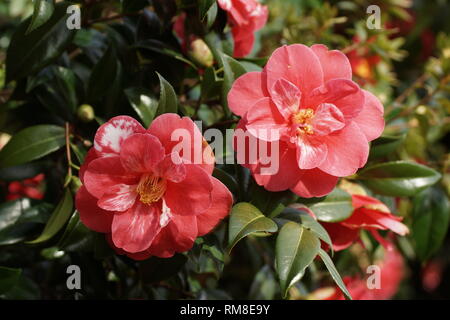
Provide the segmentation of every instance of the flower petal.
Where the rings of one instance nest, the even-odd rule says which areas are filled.
[[[164,159],[165,151],[157,137],[150,134],[133,134],[125,140],[125,141],[120,152],[120,159],[125,170],[140,173],[145,173],[152,172],[155,166]]]
[[[94,147],[100,156],[109,155],[116,155],[120,153],[122,142],[130,136],[135,133],[144,133],[145,130],[138,121],[128,116],[118,116],[111,119],[100,127],[97,132],[95,138],[94,143]]]
[[[271,91],[272,93],[272,100],[277,107],[279,111],[283,116],[285,120],[289,121],[292,114],[298,111],[300,105],[301,95],[300,91],[295,85],[288,81],[283,79],[279,79],[279,80],[275,82],[274,86]]]
[[[186,176],[186,169],[185,165],[182,161],[177,152],[173,152],[172,154],[167,154],[163,160],[157,165],[154,172],[159,176],[176,183],[180,182],[184,180]]]
[[[289,189],[297,184],[302,174],[301,170],[298,167],[298,163],[296,157],[296,153],[294,148],[290,148],[285,142],[280,142],[280,155],[278,159],[272,159],[278,162],[275,165],[278,169],[275,174],[268,175],[261,172],[264,167],[260,163],[257,168],[253,169],[254,177],[257,183],[269,191],[275,192]],[[272,150],[271,145],[269,150]]]
[[[228,104],[231,111],[235,114],[242,117],[256,102],[265,97],[269,95],[266,88],[266,83],[264,78],[263,80],[263,73],[259,72],[250,72],[245,74],[240,77],[234,82],[232,87],[228,94]]]
[[[320,197],[324,196],[328,194],[333,190],[337,183],[338,177],[330,175],[318,169],[314,169],[310,170],[303,170],[298,182],[295,186],[291,188],[292,192],[293,192],[301,197],[307,198],[316,197]]]
[[[167,187],[164,199],[167,205],[174,214],[179,215],[196,215],[202,213],[211,206],[211,194],[213,187],[211,177],[200,167],[196,165],[186,165],[186,177],[181,182],[177,183],[169,181],[167,183]]]
[[[298,44],[288,46],[284,46],[274,51],[265,68],[265,72],[267,76],[267,88],[272,89],[275,83],[275,82],[282,78],[289,81],[299,88],[303,95],[308,95],[315,88],[322,86],[323,82],[323,74],[319,59],[315,53],[307,46]]]
[[[367,161],[369,150],[369,145],[363,133],[355,123],[350,122],[345,128],[324,138],[324,143],[327,143],[328,151],[327,157],[325,160],[318,168],[331,175],[341,177],[354,174],[360,168],[364,166]]]
[[[309,139],[305,137],[300,137],[297,141],[298,148],[297,149],[297,153],[298,167],[303,170],[312,169],[318,167],[326,159],[327,155],[327,145],[315,139]]]
[[[355,82],[347,79],[333,79],[328,81],[322,86],[315,89],[310,95],[306,96],[303,103],[308,107],[313,108],[323,103],[329,103],[335,105],[343,114],[347,122],[348,121],[356,117],[360,113],[364,106],[365,98],[363,92]]]
[[[260,100],[251,108],[246,116],[247,121],[246,128],[253,136],[265,141],[274,141],[279,140],[283,132],[287,129],[285,121],[278,110],[276,106],[272,103],[271,99],[267,97]]]
[[[143,251],[149,248],[152,242],[161,229],[160,222],[160,211],[156,205],[146,205],[138,201],[136,201],[134,206],[128,210],[120,214],[115,214],[112,223],[112,238],[114,245],[130,253],[135,253]]]
[[[204,139],[200,131],[193,121],[190,118],[186,117],[181,118],[178,114],[167,113],[162,115],[161,115],[154,120],[148,130],[149,133],[157,137],[165,149],[165,154],[170,154],[175,151],[180,153],[181,158],[188,163],[194,163],[199,165],[207,172],[211,174],[214,168],[214,164],[215,160],[214,155],[210,146]],[[187,146],[180,151],[175,149],[180,147]]]
[[[336,50],[330,50],[324,45],[320,44],[317,44],[310,47],[319,59],[323,70],[324,80],[325,82],[331,79],[340,78],[352,80],[352,68],[350,63],[346,55],[340,51]]]
[[[131,185],[137,184],[139,181],[139,176],[135,174],[127,172],[123,167],[119,156],[111,156],[109,157],[97,158],[90,163],[84,175],[84,183],[88,192],[92,194],[96,198],[100,199],[103,195],[109,189],[116,185],[126,184]]]
[[[197,220],[195,216],[180,216],[174,215],[174,216],[170,223],[164,228],[161,231],[155,239],[148,251],[152,255],[164,258],[172,257],[177,252],[184,252],[190,250],[194,243],[198,233],[197,224]]]
[[[111,232],[111,227],[113,218],[113,214],[102,209],[97,206],[97,199],[88,192],[83,185],[77,192],[75,200],[76,208],[80,215],[80,219],[84,225],[93,230],[97,232],[106,233]]]
[[[359,238],[359,229],[353,229],[346,227],[339,223],[327,223],[321,222],[322,226],[326,229],[332,241],[334,251],[339,251],[343,250],[347,248],[354,242]]]
[[[201,214],[196,216],[197,222],[198,232],[198,236],[202,236],[208,233],[224,218],[228,215],[231,209],[233,202],[233,196],[224,184],[217,179],[216,178],[212,178],[213,189],[212,194],[212,202],[211,207]]]
[[[379,137],[382,133],[384,129],[385,124],[383,114],[384,114],[384,110],[383,106],[377,97],[376,97],[371,93],[365,90],[362,90],[364,94],[365,98],[365,103],[363,108],[359,114],[352,121],[356,122],[365,135],[368,141],[371,141]]]
[[[88,152],[81,167],[79,171],[79,177],[82,183],[84,183],[84,175],[86,170],[87,170],[89,163],[98,158],[97,152],[96,152],[95,148],[91,148]]]
[[[113,186],[106,191],[98,202],[98,206],[103,209],[109,211],[118,211],[120,212],[125,211],[132,207],[136,199],[137,195],[136,190],[136,185],[131,185],[121,184]]]

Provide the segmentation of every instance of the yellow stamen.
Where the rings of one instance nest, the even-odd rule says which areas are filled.
[[[310,108],[305,108],[307,109],[302,109],[298,112],[292,115],[292,123],[302,125],[297,128],[297,133],[300,134],[306,134],[310,135],[314,133],[313,127],[311,123],[311,121],[314,116],[314,110]]]
[[[164,194],[166,190],[166,182],[164,179],[149,174],[143,176],[140,181],[136,190],[140,197],[140,201],[145,204],[150,204],[156,202],[161,199]]]

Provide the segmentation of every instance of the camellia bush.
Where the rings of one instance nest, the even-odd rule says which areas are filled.
[[[23,0],[0,2],[0,299],[289,299],[293,300],[450,298],[450,241],[447,235],[450,218],[450,157],[448,151],[450,123],[450,6],[444,2],[417,1],[233,0],[86,0],[82,1]]]

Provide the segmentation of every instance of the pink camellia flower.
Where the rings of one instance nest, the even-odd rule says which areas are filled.
[[[240,58],[249,54],[252,50],[255,39],[254,33],[266,24],[268,16],[268,11],[267,6],[263,6],[256,0],[218,0],[219,6],[224,10],[228,12],[228,18],[232,27],[232,33],[234,40],[234,56]]]
[[[345,249],[355,242],[359,240],[359,234],[362,229],[370,231],[373,236],[384,246],[388,246],[388,242],[378,234],[377,230],[390,230],[400,235],[406,235],[409,231],[406,225],[400,222],[402,218],[391,214],[389,209],[383,203],[376,199],[365,195],[352,195],[352,203],[354,210],[350,217],[338,223],[322,223],[330,236],[335,251],[339,251]]]
[[[405,268],[402,255],[398,251],[390,242],[385,250],[384,257],[376,263],[380,271],[379,287],[369,287],[367,279],[361,278],[360,276],[346,277],[343,280],[353,300],[387,300],[392,298],[397,293],[405,272]],[[310,299],[329,300],[346,300],[341,290],[337,286],[335,287],[321,288],[312,293],[309,297]]]
[[[214,165],[214,155],[195,124],[187,117],[181,118],[175,114],[163,114],[154,120],[147,131],[135,120],[125,115],[113,118],[99,128],[95,137],[94,147],[89,152],[80,172],[80,178],[83,183],[76,196],[76,206],[82,222],[90,229],[107,234],[108,239],[117,252],[138,260],[151,256],[170,257],[176,252],[183,252],[189,250],[197,237],[207,234],[228,214],[232,203],[232,195],[223,184],[212,176]],[[183,144],[187,138],[191,149],[177,149],[179,141],[172,141],[172,133],[178,129],[188,133],[188,137],[183,136]],[[202,151],[199,161],[194,161],[198,150]]]
[[[270,175],[262,174],[263,163],[244,163],[252,172],[258,184],[270,191],[280,191],[289,189],[301,197],[317,197],[326,195],[334,188],[339,177],[352,175],[367,162],[369,147],[368,142],[380,136],[384,128],[383,107],[379,100],[371,93],[362,89],[352,80],[352,70],[347,57],[339,51],[333,50],[329,51],[325,45],[314,45],[310,47],[299,44],[281,47],[274,52],[262,72],[249,72],[236,80],[228,96],[229,107],[237,115],[242,117],[238,127],[248,132],[257,139],[267,141],[269,145],[276,140],[279,144],[279,172]],[[237,150],[238,157],[247,150]]]

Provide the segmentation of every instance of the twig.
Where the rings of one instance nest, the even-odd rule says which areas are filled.
[[[95,19],[91,20],[86,22],[86,25],[89,26],[96,23],[107,22],[115,20],[119,20],[129,16],[137,16],[141,14],[143,12],[141,11],[138,12],[126,13],[112,16]]]
[[[65,125],[65,133],[66,147],[66,151],[68,167],[67,177],[71,178],[72,176],[72,162],[70,146],[70,127],[68,122],[66,122]],[[65,182],[67,183],[71,180],[69,179]]]

